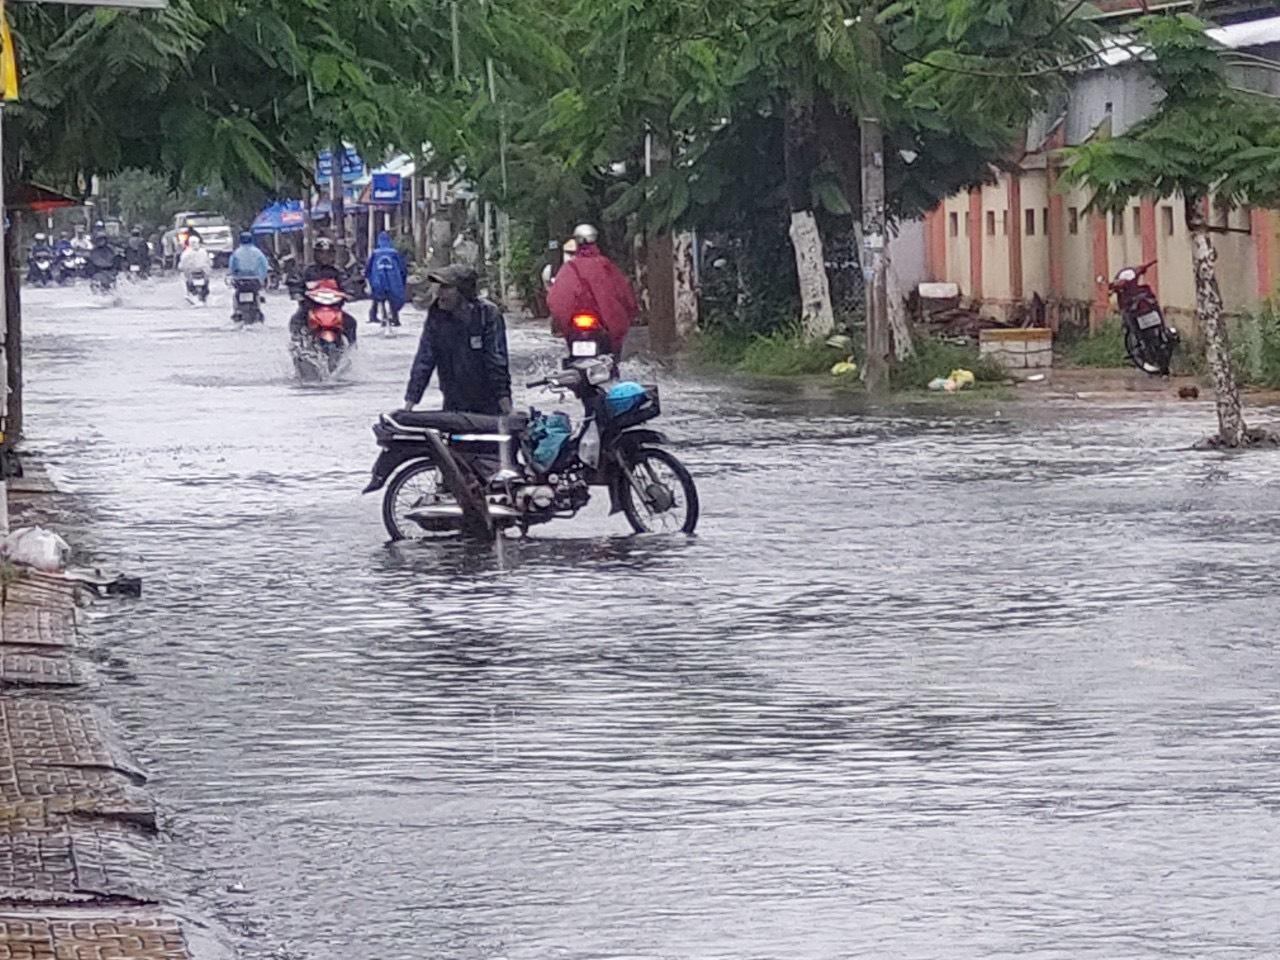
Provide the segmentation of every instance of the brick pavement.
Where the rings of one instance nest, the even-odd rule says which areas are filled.
[[[154,802],[145,788],[146,774],[115,736],[103,715],[85,700],[88,671],[83,663],[74,584],[55,576],[37,575],[4,584],[0,600],[0,960],[188,960],[192,955],[179,920],[156,911],[164,884]]]

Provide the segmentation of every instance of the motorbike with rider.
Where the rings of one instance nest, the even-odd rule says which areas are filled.
[[[150,247],[140,228],[133,227],[126,242],[124,253],[125,261],[131,276],[135,279],[147,279],[150,275],[152,255]]]
[[[121,265],[120,257],[110,243],[109,236],[102,232],[94,235],[93,246],[87,258],[85,270],[90,280],[92,290],[96,293],[105,294],[114,290]]]
[[[213,266],[209,252],[205,249],[201,238],[193,233],[188,239],[187,246],[180,257],[178,267],[184,278],[187,298],[193,304],[198,303],[202,305],[207,302],[210,288],[210,277]]]
[[[357,322],[345,309],[345,303],[359,296],[349,273],[337,265],[337,252],[334,242],[325,236],[315,240],[313,255],[314,262],[305,268],[300,278],[289,283],[290,294],[300,303],[290,321],[291,355],[300,377],[305,381],[328,380],[342,370],[350,349],[355,346],[357,338]]]
[[[54,283],[55,275],[54,268],[56,260],[55,249],[49,244],[48,237],[43,233],[38,233],[34,236],[32,246],[29,253],[27,279],[29,283],[48,286]]]
[[[270,265],[266,256],[256,244],[252,233],[247,231],[240,234],[240,244],[230,257],[229,264],[230,282],[234,291],[234,302],[232,319],[243,326],[263,322],[264,318],[261,308],[261,297],[270,272]]]

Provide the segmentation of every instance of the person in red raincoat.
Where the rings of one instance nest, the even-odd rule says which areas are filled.
[[[609,336],[612,356],[620,357],[626,336],[640,309],[631,286],[624,273],[600,251],[597,245],[598,233],[595,228],[584,224],[575,229],[576,253],[557,273],[547,295],[547,304],[552,317],[552,330],[557,336],[568,337],[573,317],[585,313],[598,317]]]

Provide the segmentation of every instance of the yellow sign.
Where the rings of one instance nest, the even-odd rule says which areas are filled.
[[[17,101],[19,94],[19,83],[16,51],[4,6],[4,0],[0,0],[0,96],[5,101]]]

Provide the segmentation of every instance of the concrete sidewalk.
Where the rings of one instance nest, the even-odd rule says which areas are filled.
[[[78,604],[83,599],[76,584],[62,576],[31,573],[19,575],[3,570],[0,621],[0,960],[180,960],[192,955],[180,921],[158,909],[163,881],[154,802],[145,788],[146,775],[116,738],[102,714],[84,699],[90,670],[84,658]]]

